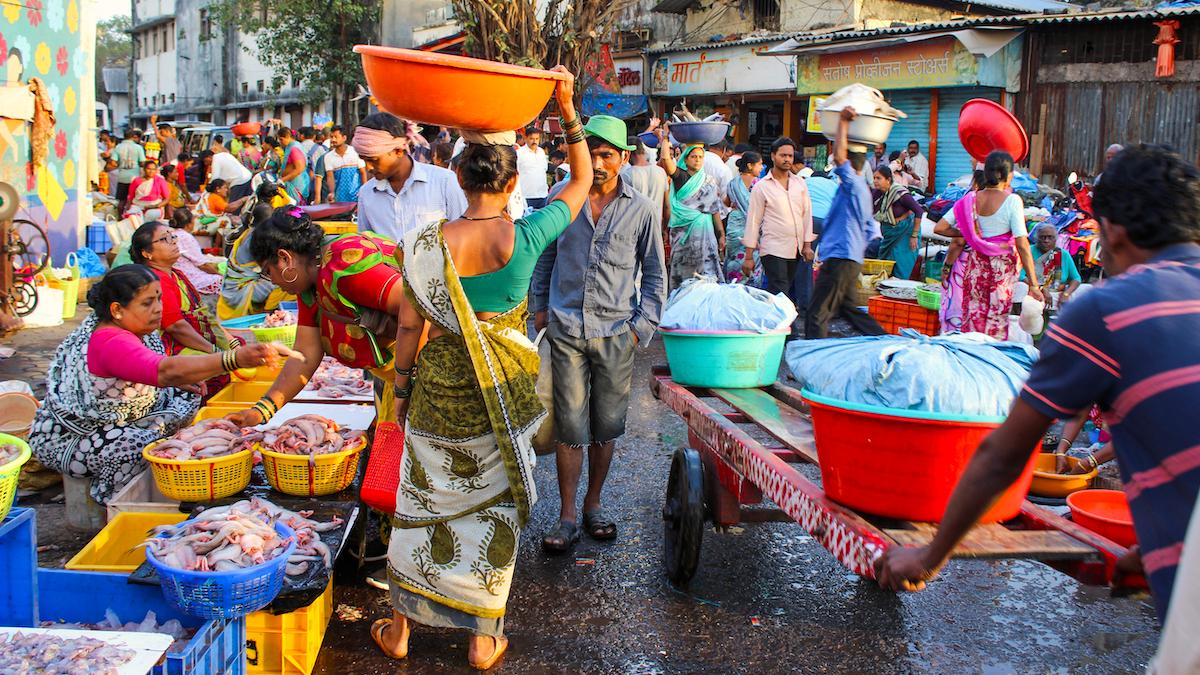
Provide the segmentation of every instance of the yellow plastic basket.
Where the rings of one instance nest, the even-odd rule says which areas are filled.
[[[148,452],[161,441],[156,441],[143,450],[143,456],[149,464],[156,483],[164,496],[178,501],[205,502],[231,496],[245,489],[250,482],[253,456],[250,449],[229,456],[200,460],[170,460],[153,456]]]
[[[351,448],[340,452],[315,456],[311,465],[308,455],[295,455],[276,453],[259,447],[268,481],[275,489],[288,495],[316,497],[336,493],[348,487],[355,477],[362,450],[367,446],[365,436]]]
[[[892,260],[866,259],[863,262],[862,273],[868,275],[876,275],[882,273],[892,274],[896,261]]]
[[[77,554],[65,564],[66,569],[101,572],[129,573],[134,571],[146,560],[145,551],[138,547],[149,535],[150,531],[156,526],[177,524],[188,518],[185,513],[123,512],[118,514]]]
[[[18,481],[22,466],[26,463],[31,456],[31,449],[26,441],[13,435],[0,433],[0,444],[7,445],[15,445],[21,448],[21,452],[16,459],[0,468],[0,522],[6,517],[13,504]]]
[[[257,342],[262,343],[277,342],[288,347],[294,346],[295,342],[297,325],[293,324],[292,325],[266,328],[262,327],[252,327],[249,329],[253,334]]]

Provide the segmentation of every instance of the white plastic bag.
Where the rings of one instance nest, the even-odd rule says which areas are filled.
[[[660,324],[662,329],[677,330],[774,332],[789,329],[797,316],[795,306],[783,293],[772,295],[765,291],[742,284],[722,284],[709,277],[699,277],[686,281],[672,293],[663,312]]]
[[[1022,329],[1032,335],[1040,335],[1044,327],[1044,313],[1045,305],[1043,301],[1040,301],[1030,296],[1026,296],[1022,302],[1022,309],[1019,324]]]
[[[896,118],[905,118],[907,115],[889,105],[880,91],[860,83],[853,83],[840,89],[825,99],[822,105],[822,110],[842,110],[847,107],[853,107],[857,113],[862,114]]]

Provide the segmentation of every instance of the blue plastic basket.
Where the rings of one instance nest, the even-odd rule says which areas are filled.
[[[788,331],[760,333],[745,331],[690,331],[665,329],[658,332],[662,335],[672,379],[678,383],[689,386],[721,388],[753,388],[771,385],[777,378]]]
[[[148,548],[146,552],[147,558],[158,574],[164,595],[170,604],[187,614],[210,619],[225,619],[241,617],[261,609],[274,600],[282,588],[287,560],[294,552],[296,545],[293,531],[281,523],[276,523],[274,529],[285,540],[289,542],[286,551],[263,563],[237,571],[213,572],[186,571],[167,566],[158,560]],[[192,521],[186,521],[178,526],[185,527]]]

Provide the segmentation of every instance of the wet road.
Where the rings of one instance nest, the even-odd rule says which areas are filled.
[[[1141,672],[1156,647],[1158,631],[1149,599],[1112,599],[1105,588],[1089,587],[1035,562],[953,561],[924,593],[899,596],[880,591],[873,583],[850,574],[796,524],[753,524],[724,533],[706,531],[700,568],[687,593],[676,592],[666,580],[661,563],[661,510],[671,451],[687,442],[683,421],[653,398],[648,389],[649,366],[666,361],[658,344],[639,356],[627,434],[620,442],[606,493],[607,511],[619,521],[620,538],[612,543],[597,543],[584,538],[573,557],[545,558],[540,551],[540,536],[557,522],[558,499],[552,458],[544,458],[537,470],[542,499],[523,538],[506,623],[511,649],[495,673],[571,673],[984,672]],[[365,609],[364,621],[332,621],[318,662],[317,673],[424,673],[467,672],[465,638],[462,632],[416,627],[405,662],[389,661],[375,648],[367,633],[371,620],[389,614],[384,593],[360,584],[336,587],[335,602]]]

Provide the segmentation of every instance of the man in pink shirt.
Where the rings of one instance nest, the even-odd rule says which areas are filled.
[[[752,188],[743,241],[746,251],[743,271],[748,279],[753,275],[754,253],[757,248],[770,294],[785,293],[792,287],[799,257],[811,262],[814,252],[811,244],[816,238],[813,228],[811,203],[805,180],[792,172],[796,145],[790,138],[780,137],[771,146],[772,170]]]

